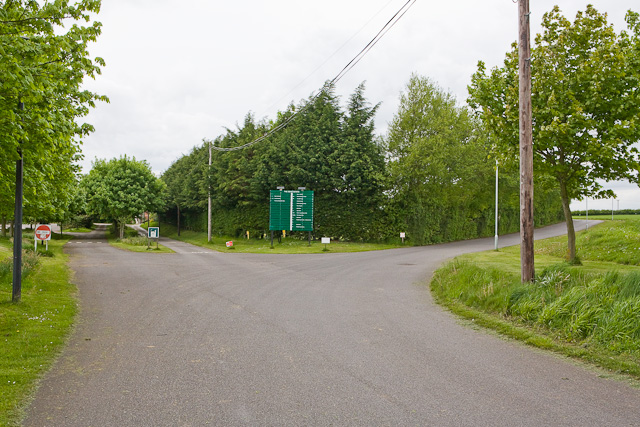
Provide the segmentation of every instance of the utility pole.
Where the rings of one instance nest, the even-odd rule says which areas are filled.
[[[496,157],[496,163],[495,186],[495,240],[494,244],[496,252],[498,249],[498,242],[499,238],[498,233],[498,222],[499,210],[498,211],[499,194],[498,190],[499,180],[498,161]]]
[[[534,231],[533,208],[533,155],[532,122],[531,85],[530,34],[530,19],[529,0],[519,0],[519,108],[520,174],[520,225],[521,247],[521,279],[523,283],[532,281],[534,277]]]
[[[211,191],[211,172],[212,156],[212,152],[211,141],[209,141],[209,155],[208,184],[208,190],[209,188],[208,197],[208,241],[210,244],[212,237],[212,214]]]
[[[22,259],[22,228],[23,206],[23,159],[22,148],[19,146],[18,151],[19,158],[16,162],[16,178],[15,201],[14,221],[13,225],[14,233],[13,256],[14,254],[13,271],[12,302],[19,302],[21,299]],[[20,100],[18,106],[19,111],[24,111],[24,105]]]

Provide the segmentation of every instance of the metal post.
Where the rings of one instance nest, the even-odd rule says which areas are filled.
[[[23,206],[23,156],[21,146],[18,149],[19,158],[16,162],[16,178],[15,201],[14,224],[14,252],[13,275],[12,302],[18,302],[21,300],[22,258],[22,228]],[[24,111],[24,105],[20,100],[18,106],[19,111]]]
[[[498,206],[499,195],[498,190],[498,182],[499,184],[498,177],[499,177],[498,172],[498,161],[496,158],[496,165],[495,188],[495,249],[497,252],[498,248],[498,211],[499,213]]]
[[[588,197],[585,198],[586,202],[586,230],[588,230],[588,212],[589,214],[588,205]]]

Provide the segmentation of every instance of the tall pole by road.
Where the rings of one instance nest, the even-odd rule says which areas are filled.
[[[211,176],[212,152],[211,141],[209,141],[209,163],[208,178],[209,182],[208,189],[209,187],[208,198],[208,241],[210,244],[212,237],[212,213],[211,190],[211,183],[210,185]]]
[[[532,126],[531,83],[530,36],[530,19],[529,0],[519,0],[519,96],[520,172],[520,225],[521,247],[521,282],[531,282],[534,278],[534,232],[533,209],[533,161]]]
[[[15,200],[14,222],[13,225],[14,230],[13,259],[13,273],[12,296],[12,302],[19,302],[21,299],[22,260],[22,230],[23,208],[23,157],[22,148],[19,146],[18,151],[19,158],[16,162],[16,177]],[[24,111],[24,105],[20,100],[18,106],[19,111]]]
[[[498,201],[499,197],[498,188],[499,181],[498,180],[499,176],[498,171],[498,161],[496,158],[496,165],[495,188],[495,249],[497,252],[498,248]]]

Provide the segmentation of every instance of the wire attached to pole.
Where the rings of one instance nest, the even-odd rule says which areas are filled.
[[[211,146],[214,150],[226,152],[231,151],[235,151],[250,147],[264,140],[285,127],[296,117],[307,110],[312,103],[336,83],[358,63],[378,42],[406,13],[418,0],[408,0],[379,31],[367,45],[356,55],[347,64],[336,76],[324,85],[317,94],[313,95],[309,101],[305,104],[303,108],[295,112],[283,122],[256,139],[243,145],[232,147],[221,147]]]

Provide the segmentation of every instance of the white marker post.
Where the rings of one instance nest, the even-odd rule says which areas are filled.
[[[328,237],[322,237],[321,239],[321,243],[325,245],[323,251],[328,251],[327,244],[330,244],[330,238]]]

